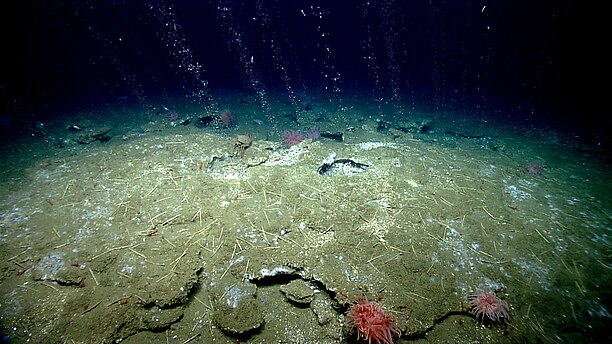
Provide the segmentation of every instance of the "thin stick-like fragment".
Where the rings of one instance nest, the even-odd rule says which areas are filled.
[[[159,183],[155,185],[153,189],[151,189],[144,197],[146,198],[147,197],[155,191],[160,185]]]
[[[497,218],[490,213],[486,208],[487,207],[482,207],[482,208],[488,216],[495,220],[498,220],[498,218]]]
[[[128,248],[134,248],[141,245],[142,244],[137,244],[135,245],[128,245],[112,248],[91,258],[90,260],[92,261],[104,255],[114,251],[123,249]]]
[[[175,259],[172,263],[173,267],[172,265],[171,271],[174,272],[176,268],[176,267],[181,259],[185,256],[189,247],[187,247],[178,258]]]
[[[168,219],[162,223],[161,222],[161,226],[163,226],[171,222],[177,218],[181,216],[181,214],[178,214]]]
[[[54,286],[50,284],[45,282],[41,282],[41,284],[46,286],[56,291],[58,291],[58,289]]]
[[[20,253],[18,253],[18,254],[14,256],[9,258],[7,261],[11,261],[17,258],[21,255],[25,253],[29,250],[30,247],[26,247],[26,249]]]
[[[159,217],[165,214],[168,211],[164,211],[160,213],[155,216],[148,221],[151,223],[153,223],[154,220]]]
[[[146,260],[147,260],[147,256],[144,256],[146,255],[140,253],[132,248],[128,248],[128,250],[129,250],[135,254],[145,259]]]
[[[201,226],[202,218],[202,209],[200,208],[196,214],[192,217],[191,222],[194,222],[196,218],[200,217],[199,218],[199,223]]]
[[[82,315],[87,313],[89,312],[101,304],[102,301],[101,300],[99,301],[95,304],[87,309],[81,313]]]
[[[246,181],[249,186],[250,186],[254,193],[257,193],[257,191],[253,186],[248,179]]]
[[[184,341],[183,344],[186,344],[192,341],[201,335],[201,333],[197,333],[197,334]]]
[[[250,261],[250,259],[247,259],[247,261],[245,269],[243,275],[242,282],[244,282],[248,273],[248,269]]]
[[[88,268],[89,271],[97,287],[99,285],[98,281],[93,272],[91,269],[92,268]]]
[[[542,238],[544,240],[549,244],[550,244],[550,242],[547,238],[543,236],[541,232],[536,228],[535,229],[535,230]]]

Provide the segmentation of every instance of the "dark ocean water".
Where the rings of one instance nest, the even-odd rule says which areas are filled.
[[[27,1],[5,5],[3,25],[4,60],[0,82],[1,115],[0,124],[4,129],[28,127],[34,121],[72,111],[123,103],[146,105],[160,99],[166,102],[188,100],[204,108],[215,109],[218,96],[229,90],[246,92],[268,112],[269,96],[285,100],[298,110],[304,107],[313,92],[342,107],[342,100],[356,93],[369,95],[373,101],[395,104],[399,115],[421,108],[486,118],[501,117],[517,122],[527,120],[574,129],[577,125],[588,130],[597,129],[588,119],[596,117],[587,103],[579,103],[578,91],[586,86],[569,80],[595,67],[568,54],[582,44],[584,24],[579,24],[578,5],[570,1],[364,1],[281,1],[277,0],[237,1]]]

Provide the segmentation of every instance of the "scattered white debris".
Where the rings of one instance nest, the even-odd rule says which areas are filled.
[[[521,190],[514,185],[509,185],[505,187],[505,192],[511,195],[514,199],[521,200],[530,199],[532,196],[528,192]]]
[[[369,150],[386,146],[386,144],[382,142],[364,142],[357,144],[357,148],[358,147],[363,150]]]

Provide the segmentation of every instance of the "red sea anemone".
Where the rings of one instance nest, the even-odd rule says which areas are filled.
[[[480,317],[483,323],[486,317],[493,321],[499,321],[503,318],[509,318],[509,307],[506,301],[498,299],[495,293],[484,290],[479,294],[470,296],[470,301],[469,303],[471,310],[475,315],[477,320]]]
[[[283,143],[288,147],[290,147],[298,144],[303,141],[304,141],[305,137],[303,133],[299,131],[295,130],[287,130],[283,132]]]
[[[357,331],[358,339],[362,338],[370,344],[393,344],[392,334],[401,335],[401,331],[395,326],[395,317],[391,314],[387,314],[379,304],[375,302],[368,301],[366,297],[358,299],[350,308],[348,312],[349,325],[354,326]]]

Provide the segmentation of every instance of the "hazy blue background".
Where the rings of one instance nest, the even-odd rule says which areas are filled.
[[[594,12],[596,8],[582,8],[574,1],[411,1],[389,0],[291,1],[275,0],[209,1],[38,1],[27,0],[2,4],[2,28],[3,60],[0,79],[1,115],[14,119],[20,116],[42,116],[89,106],[96,106],[129,100],[145,103],[153,99],[174,99],[186,97],[205,106],[216,95],[234,89],[255,94],[263,90],[269,96],[288,97],[292,91],[299,98],[311,93],[329,93],[330,99],[349,97],[352,92],[372,94],[373,98],[394,101],[446,111],[479,112],[481,116],[514,116],[515,120],[532,119],[563,125],[590,127],[599,111],[590,92],[593,78],[601,77],[596,62],[599,58],[586,38],[597,34],[596,21],[589,21],[582,13]]]

